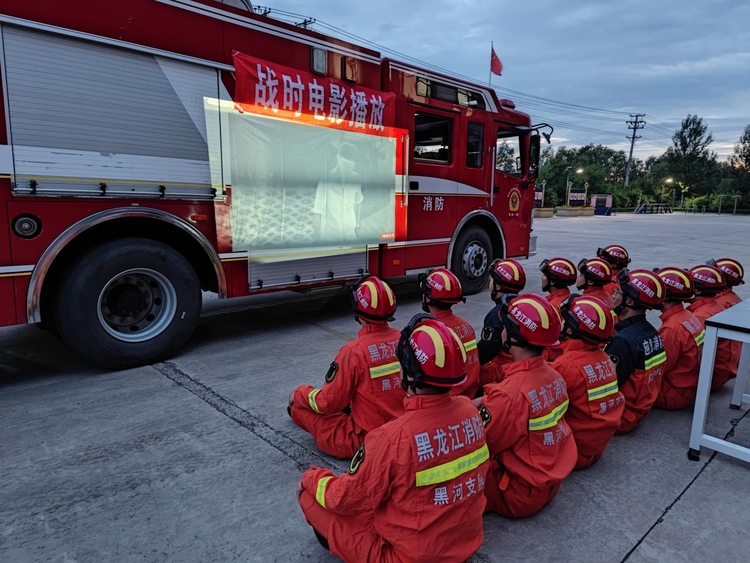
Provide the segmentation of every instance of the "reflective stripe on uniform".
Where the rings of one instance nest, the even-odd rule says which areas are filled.
[[[328,481],[333,477],[327,476],[320,479],[317,485],[315,497],[318,503],[324,508],[326,508],[325,497],[325,493]]]
[[[615,379],[615,381],[587,391],[589,401],[601,399],[610,395],[619,392],[618,383]]]
[[[398,373],[400,372],[400,364],[398,361],[376,367],[370,368],[370,375],[372,379],[378,378]]]
[[[694,337],[695,339],[696,344],[699,346],[703,344],[705,335],[705,330],[702,330],[701,333]]]
[[[458,477],[463,474],[476,468],[489,459],[489,451],[487,445],[485,444],[473,452],[457,459],[416,473],[416,486],[426,486],[444,482]]]
[[[665,362],[666,360],[666,352],[662,352],[645,361],[645,370],[651,369]]]
[[[477,348],[477,343],[475,338],[464,343],[464,347],[467,352],[474,350]]]
[[[309,404],[312,409],[317,413],[322,414],[318,407],[315,399],[317,395],[322,390],[318,389],[314,389],[309,393],[308,398]]]
[[[568,407],[569,401],[566,399],[562,404],[555,408],[552,412],[547,415],[529,420],[529,429],[530,431],[546,429],[556,425],[564,415]]]

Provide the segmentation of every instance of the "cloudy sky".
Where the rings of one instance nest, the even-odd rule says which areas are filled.
[[[494,41],[495,48],[505,68],[502,77],[493,77],[493,85],[522,93],[503,93],[539,121],[554,121],[556,144],[580,145],[592,142],[627,149],[625,115],[615,112],[647,113],[643,140],[636,143],[636,155],[660,154],[670,143],[671,132],[689,112],[704,117],[716,139],[713,149],[724,159],[750,120],[750,2],[746,0],[524,0],[379,0],[375,1],[339,0],[263,0],[269,7],[307,15],[402,53],[486,83],[488,78],[490,41]],[[572,108],[569,103],[608,111]],[[325,31],[317,22],[313,29]]]

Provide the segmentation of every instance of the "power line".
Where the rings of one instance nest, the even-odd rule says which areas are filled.
[[[606,109],[560,101],[500,86],[490,86],[499,94],[508,93],[523,103],[538,116],[560,128],[602,136],[620,136],[621,132],[599,129],[578,123],[574,124],[554,119],[548,119],[538,113],[559,115],[577,119],[610,122],[621,122],[613,116],[625,115],[634,116],[626,111]],[[403,60],[475,83],[483,83],[475,78],[455,72],[379,44],[321,20],[311,18],[290,11],[254,6],[256,13],[267,16],[271,16],[291,24],[311,29],[315,26],[351,40],[379,51],[391,54]],[[651,129],[656,136],[673,136],[673,131],[669,130],[670,124],[649,115],[652,125]],[[640,117],[645,117],[645,114],[636,114]]]

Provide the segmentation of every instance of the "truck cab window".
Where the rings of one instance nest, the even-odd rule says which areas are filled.
[[[466,165],[470,168],[482,168],[483,164],[483,135],[484,127],[482,123],[471,122],[468,124],[467,135],[467,146]]]
[[[523,175],[522,160],[522,154],[520,148],[520,138],[518,134],[511,131],[502,131],[498,131],[496,145],[496,170],[519,177]]]
[[[414,116],[414,156],[415,160],[430,162],[437,164],[450,164],[451,160],[452,132],[452,119],[425,113],[417,112]]]

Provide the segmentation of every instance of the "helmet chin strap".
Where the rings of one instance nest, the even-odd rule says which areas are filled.
[[[502,351],[509,353],[510,349],[513,345],[517,345],[518,343],[513,341],[510,332],[506,326],[505,333],[506,337],[502,344]]]
[[[502,294],[501,290],[497,288],[497,287],[493,282],[493,287],[491,291],[491,298],[493,302],[498,303],[498,298],[502,298]],[[500,294],[500,297],[498,297],[498,294]]]
[[[406,392],[412,391],[416,394],[417,385],[417,381],[405,372],[402,375],[401,383],[402,389]]]
[[[583,285],[576,285],[576,288],[581,291],[584,291],[588,285],[586,281]]]

